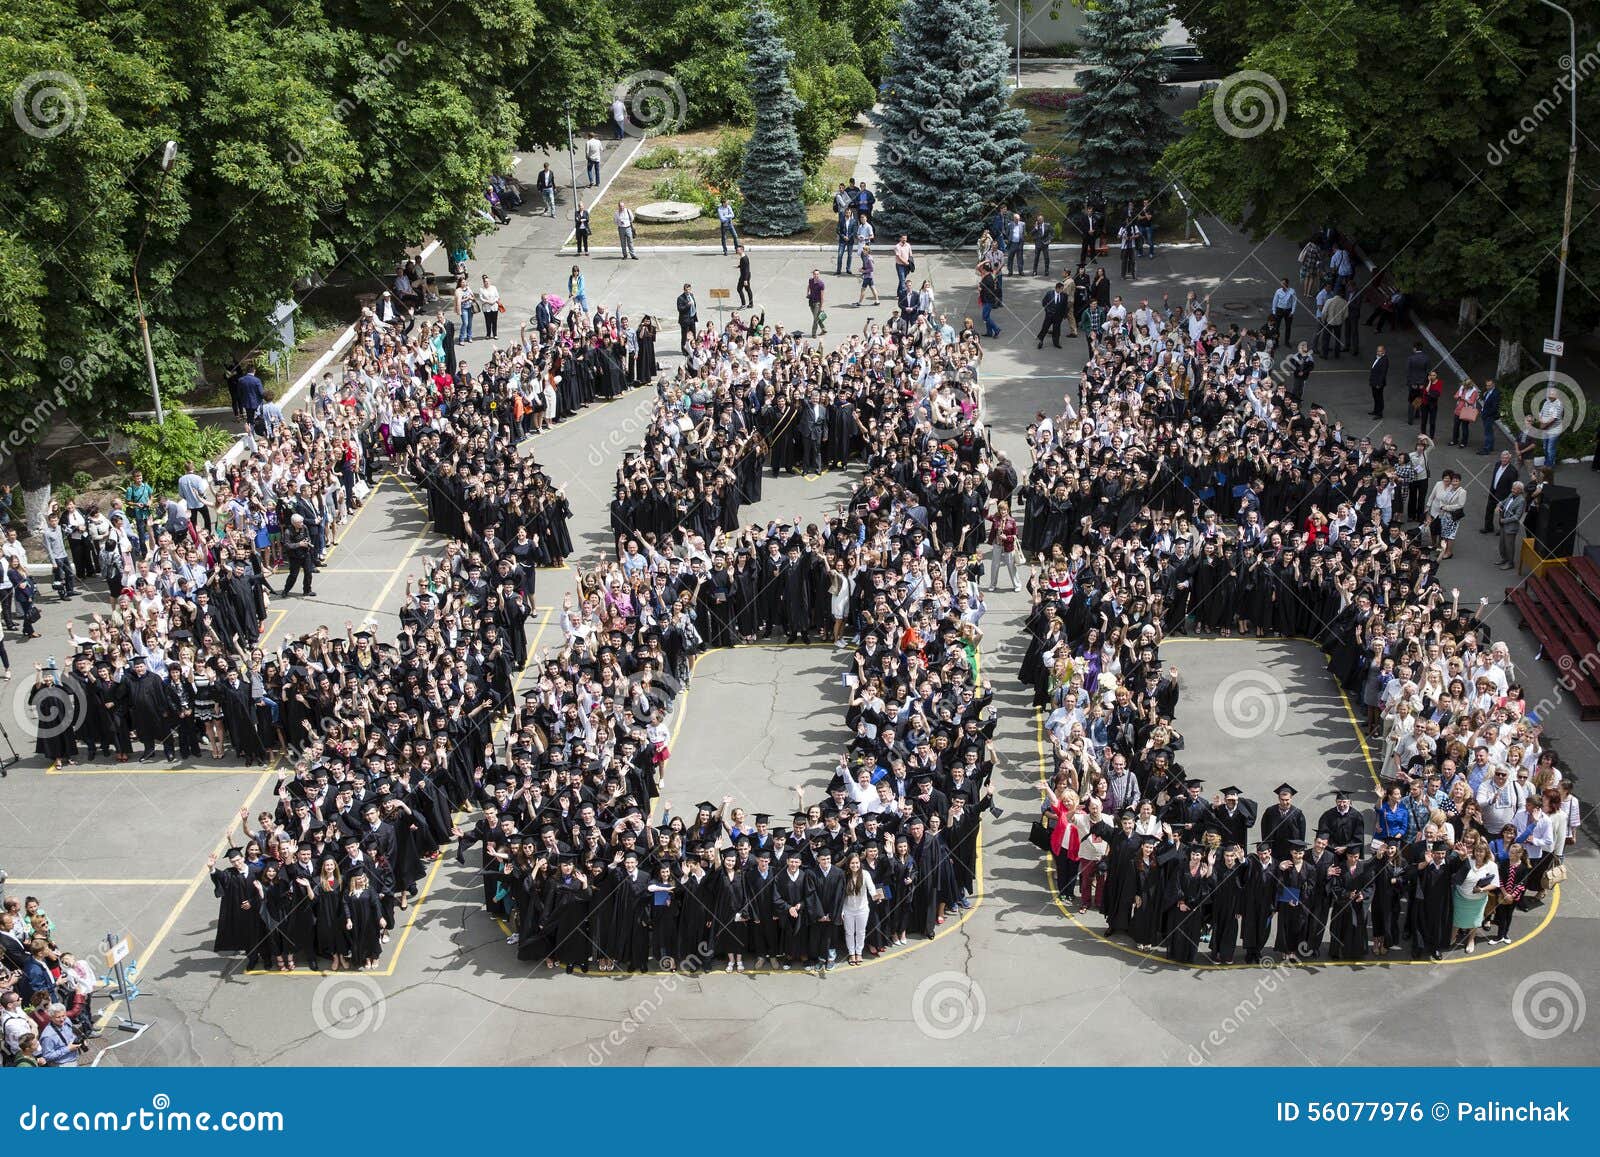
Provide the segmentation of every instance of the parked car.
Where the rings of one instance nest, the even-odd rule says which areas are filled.
[[[1223,75],[1222,71],[1205,59],[1200,50],[1193,44],[1164,45],[1158,50],[1168,65],[1167,83],[1176,83],[1220,79]]]

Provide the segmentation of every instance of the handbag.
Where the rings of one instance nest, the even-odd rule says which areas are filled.
[[[1479,416],[1479,410],[1478,406],[1469,404],[1463,407],[1457,416],[1462,420],[1468,422],[1474,422],[1478,420]]]
[[[1052,851],[1050,829],[1041,818],[1034,821],[1030,829],[1029,843],[1043,851]]]
[[[1545,871],[1543,883],[1546,887],[1563,883],[1567,881],[1567,870],[1564,864],[1553,864]]]

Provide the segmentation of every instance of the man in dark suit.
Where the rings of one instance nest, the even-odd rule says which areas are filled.
[[[1061,348],[1060,341],[1061,326],[1070,304],[1064,289],[1064,282],[1058,281],[1052,290],[1046,292],[1043,296],[1041,304],[1044,312],[1043,322],[1038,333],[1037,348],[1042,348],[1044,337],[1049,334],[1056,349]]]
[[[1519,479],[1519,471],[1513,462],[1510,450],[1502,450],[1490,474],[1483,523],[1479,533],[1489,534],[1494,532],[1494,516],[1496,508],[1511,494],[1512,488]]]
[[[751,287],[751,272],[749,256],[743,244],[738,244],[735,249],[738,257],[736,289],[739,295],[740,305],[747,308],[754,306],[753,291]]]
[[[798,426],[803,455],[803,472],[809,474],[820,473],[822,468],[821,448],[822,438],[827,422],[827,412],[817,393],[813,392],[801,409]]]
[[[1369,385],[1373,401],[1373,408],[1368,415],[1382,419],[1384,408],[1384,392],[1386,388],[1389,365],[1386,347],[1379,345],[1369,371]]]
[[[685,283],[682,292],[676,300],[676,306],[680,331],[680,349],[684,357],[689,357],[689,345],[694,336],[698,321],[697,306],[690,284]]]

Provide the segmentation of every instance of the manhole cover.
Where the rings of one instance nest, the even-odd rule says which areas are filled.
[[[1249,312],[1252,308],[1251,303],[1231,302],[1225,302],[1222,307],[1225,313],[1244,313]]]

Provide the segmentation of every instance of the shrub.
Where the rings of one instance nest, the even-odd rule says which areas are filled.
[[[87,471],[79,470],[72,475],[71,484],[80,492],[86,490],[92,486],[94,479],[92,475]]]
[[[647,171],[680,168],[684,160],[682,151],[672,146],[659,145],[650,149],[634,161],[634,168]]]
[[[124,427],[131,440],[131,466],[142,471],[147,482],[157,492],[172,490],[190,461],[197,463],[215,456],[227,448],[233,441],[231,434],[214,427],[200,427],[188,413],[175,409],[167,411],[165,423],[145,422],[130,424]]]
[[[749,135],[730,131],[721,134],[713,150],[699,157],[696,167],[706,185],[731,190],[736,190],[743,172],[745,155]]]

